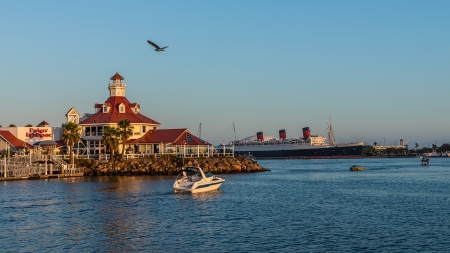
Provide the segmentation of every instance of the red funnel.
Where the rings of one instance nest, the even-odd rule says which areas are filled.
[[[279,138],[283,140],[287,139],[286,138],[286,132],[283,128],[282,130],[279,130]]]
[[[262,142],[263,140],[264,142],[263,133],[263,132],[257,132],[257,140]]]
[[[309,127],[305,127],[301,130],[303,130],[303,138],[306,139],[310,137],[310,132]]]

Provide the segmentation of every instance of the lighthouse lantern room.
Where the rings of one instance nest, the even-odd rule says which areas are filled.
[[[124,78],[116,72],[116,74],[110,78],[112,81],[113,82],[109,83],[110,97],[125,97],[126,84],[121,81],[125,79]]]

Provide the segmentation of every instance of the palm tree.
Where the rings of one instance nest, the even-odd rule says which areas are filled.
[[[125,145],[127,141],[133,134],[133,128],[131,125],[129,120],[127,119],[123,119],[118,122],[118,127],[116,128],[117,134],[117,136],[121,139],[122,147],[122,152],[121,159],[125,158],[124,157],[125,151]]]
[[[68,122],[70,123],[64,124],[64,128],[66,128],[63,130],[62,139],[65,143],[66,142],[69,147],[70,159],[69,164],[72,160],[72,148],[74,145],[74,144],[79,142],[81,138],[80,129],[78,125],[72,122]]]
[[[416,151],[417,149],[420,145],[417,143],[415,143],[415,147]]]
[[[105,144],[107,151],[108,149],[111,155],[111,160],[114,156],[114,152],[116,148],[119,144],[119,142],[116,128],[110,126],[106,126],[104,129],[104,132],[101,141],[104,146]]]

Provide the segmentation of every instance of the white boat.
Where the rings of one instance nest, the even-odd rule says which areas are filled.
[[[197,166],[186,166],[181,169],[174,183],[173,188],[175,193],[186,192],[191,193],[208,192],[206,191],[218,190],[221,185],[225,180],[225,179],[215,176],[208,172],[205,174],[201,168]]]

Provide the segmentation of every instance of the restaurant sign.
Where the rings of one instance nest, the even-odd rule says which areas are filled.
[[[40,138],[48,137],[52,137],[52,134],[47,132],[50,129],[34,128],[29,128],[29,132],[27,134],[26,132],[26,137],[31,138],[39,137]]]

